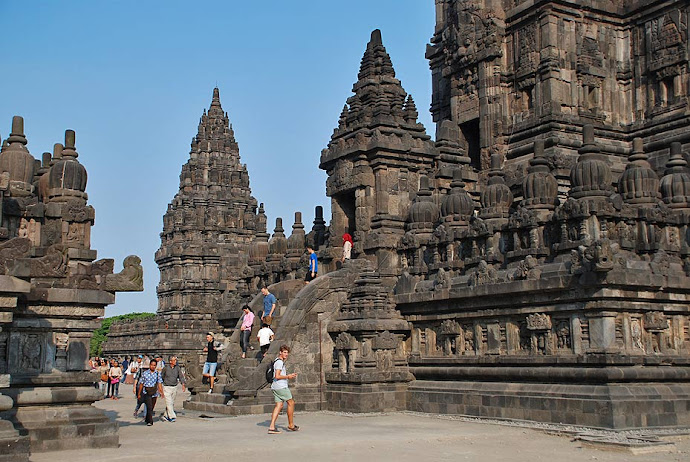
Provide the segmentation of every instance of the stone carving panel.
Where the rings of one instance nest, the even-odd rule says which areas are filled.
[[[9,370],[11,374],[37,374],[47,371],[46,367],[51,368],[53,361],[46,361],[47,348],[46,334],[41,332],[10,332]]]

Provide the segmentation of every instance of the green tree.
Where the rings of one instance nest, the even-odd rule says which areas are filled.
[[[106,318],[103,319],[99,328],[95,330],[90,345],[90,356],[101,356],[102,352],[102,344],[106,339],[110,329],[111,324],[115,321],[124,320],[141,320],[155,317],[155,313],[140,312],[138,313],[132,313]]]

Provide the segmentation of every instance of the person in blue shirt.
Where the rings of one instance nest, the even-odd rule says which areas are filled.
[[[309,265],[307,273],[305,277],[305,284],[307,284],[311,281],[317,276],[318,272],[318,265],[317,256],[313,248],[307,246],[307,250],[309,253]]]
[[[261,292],[264,296],[263,303],[263,310],[261,316],[261,322],[270,325],[272,322],[272,318],[276,308],[276,303],[277,301],[275,296],[269,292],[268,288],[265,286],[261,288]]]
[[[162,385],[162,378],[160,372],[156,371],[157,361],[152,359],[149,365],[149,369],[143,371],[137,385],[137,397],[139,401],[143,401],[146,406],[146,417],[145,419],[147,426],[152,426],[155,405],[158,397],[160,396],[164,396],[164,391]]]

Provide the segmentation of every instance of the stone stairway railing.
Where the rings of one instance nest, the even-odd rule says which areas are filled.
[[[280,295],[292,299],[287,307],[281,306],[272,326],[276,334],[264,361],[260,362],[254,357],[242,359],[239,347],[239,326],[230,338],[230,346],[225,358],[226,363],[223,369],[228,375],[226,383],[213,394],[194,393],[191,400],[185,403],[185,408],[202,411],[234,415],[269,412],[273,407],[272,395],[265,379],[265,371],[270,361],[278,355],[280,345],[287,344],[292,350],[287,363],[288,371],[298,373],[298,379],[291,386],[298,410],[317,410],[321,408],[322,397],[323,371],[331,368],[333,344],[326,330],[328,322],[346,298],[348,289],[366,263],[355,260],[346,264],[342,269],[322,276],[305,286],[302,281],[286,281],[273,285],[268,289],[280,300]],[[256,313],[262,302],[262,297],[258,296],[251,302],[252,311]],[[253,329],[252,341],[255,346],[254,354],[259,352]]]

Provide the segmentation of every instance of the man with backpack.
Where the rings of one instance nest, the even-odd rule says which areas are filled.
[[[287,402],[288,431],[298,431],[299,427],[294,424],[294,411],[295,403],[291,393],[288,387],[288,380],[297,378],[297,373],[288,374],[286,368],[285,363],[287,360],[291,349],[286,345],[281,345],[278,356],[269,367],[267,371],[267,376],[271,375],[271,389],[274,396],[275,406],[272,415],[268,431],[269,434],[278,434],[282,432],[275,427],[276,421],[283,407],[283,403]]]

